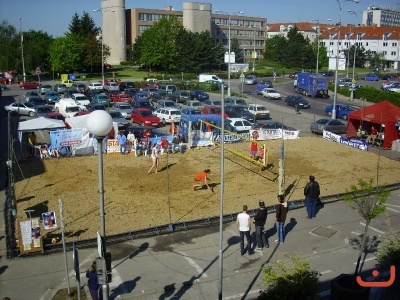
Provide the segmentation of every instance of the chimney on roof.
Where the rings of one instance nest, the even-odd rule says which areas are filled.
[[[174,10],[172,6],[166,6],[164,9],[164,10],[169,11],[173,11]]]

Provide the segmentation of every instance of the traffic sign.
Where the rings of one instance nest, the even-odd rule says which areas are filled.
[[[36,74],[39,75],[41,74],[41,70],[38,66],[36,69]]]
[[[352,79],[352,82],[353,84],[357,82],[356,81],[355,79]]]

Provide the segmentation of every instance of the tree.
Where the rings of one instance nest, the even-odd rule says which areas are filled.
[[[273,61],[281,62],[283,60],[282,53],[283,53],[282,49],[286,49],[287,47],[287,41],[285,37],[280,35],[276,35],[271,38],[267,39],[265,45],[264,58]]]
[[[240,45],[238,39],[236,38],[232,38],[231,41],[231,52],[234,52],[235,54],[235,62],[238,63],[243,63],[244,61],[244,56],[243,51],[244,50],[240,49]]]
[[[354,277],[358,276],[360,262],[365,245],[369,226],[370,222],[384,212],[386,208],[385,204],[387,199],[389,195],[388,191],[381,187],[374,187],[372,178],[368,181],[360,179],[358,181],[358,186],[355,185],[351,186],[350,190],[343,198],[344,201],[348,202],[351,208],[357,211],[360,215],[365,221],[365,227],[360,247],[359,254],[355,271]]]
[[[84,12],[81,18],[76,12],[73,16],[68,28],[69,32],[65,33],[65,35],[78,35],[84,37],[90,36],[94,36],[98,35],[101,31],[101,29],[95,26],[95,24],[93,20],[87,12]]]
[[[14,26],[10,25],[7,21],[3,20],[0,25],[0,68],[3,70],[14,70],[12,69],[22,70],[21,56],[20,49],[20,35],[18,35]],[[19,53],[19,59],[18,55]]]
[[[40,66],[43,70],[49,67],[49,52],[50,46],[54,39],[45,32],[43,31],[37,31],[31,30],[24,33],[24,56],[25,66],[26,70],[33,70]]]
[[[319,275],[318,271],[310,270],[310,264],[308,261],[304,260],[297,256],[292,256],[288,254],[284,255],[290,259],[289,263],[282,260],[278,261],[272,265],[265,268],[263,282],[267,285],[267,289],[261,291],[258,299],[278,300],[285,299],[319,299],[317,293],[317,289],[319,281],[318,277]]]
[[[68,36],[56,38],[51,45],[49,53],[50,55],[50,61],[53,65],[54,69],[60,72],[66,72],[73,71],[77,69],[82,66],[82,59],[84,51],[84,46],[80,37],[75,35],[66,35]]]

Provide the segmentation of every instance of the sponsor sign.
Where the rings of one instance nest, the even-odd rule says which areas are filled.
[[[368,151],[368,143],[362,140],[356,139],[354,138],[348,139],[341,136],[328,131],[323,131],[323,138],[329,140],[343,144],[347,146],[366,151]]]

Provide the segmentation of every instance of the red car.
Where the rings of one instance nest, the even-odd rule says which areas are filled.
[[[127,94],[121,93],[122,94],[117,94],[112,98],[112,102],[120,102],[131,103],[132,101],[131,97]]]
[[[209,105],[207,106],[206,106],[201,109],[201,113],[204,114],[212,114],[221,116],[221,106],[217,106]],[[224,115],[224,119],[229,118],[229,117],[225,112]]]
[[[90,111],[80,111],[76,113],[75,112],[74,117],[90,114],[92,112]]]
[[[38,89],[39,87],[39,83],[37,82],[33,82],[30,81],[26,82],[21,82],[20,84],[20,88],[23,89]]]
[[[61,113],[55,112],[50,113],[46,114],[45,118],[47,118],[61,120],[64,122],[65,122],[65,118]]]
[[[133,123],[134,122],[141,125],[142,126],[150,126],[159,127],[163,124],[162,123],[159,117],[153,115],[151,110],[150,110],[146,108],[134,108],[131,113],[131,118]]]

